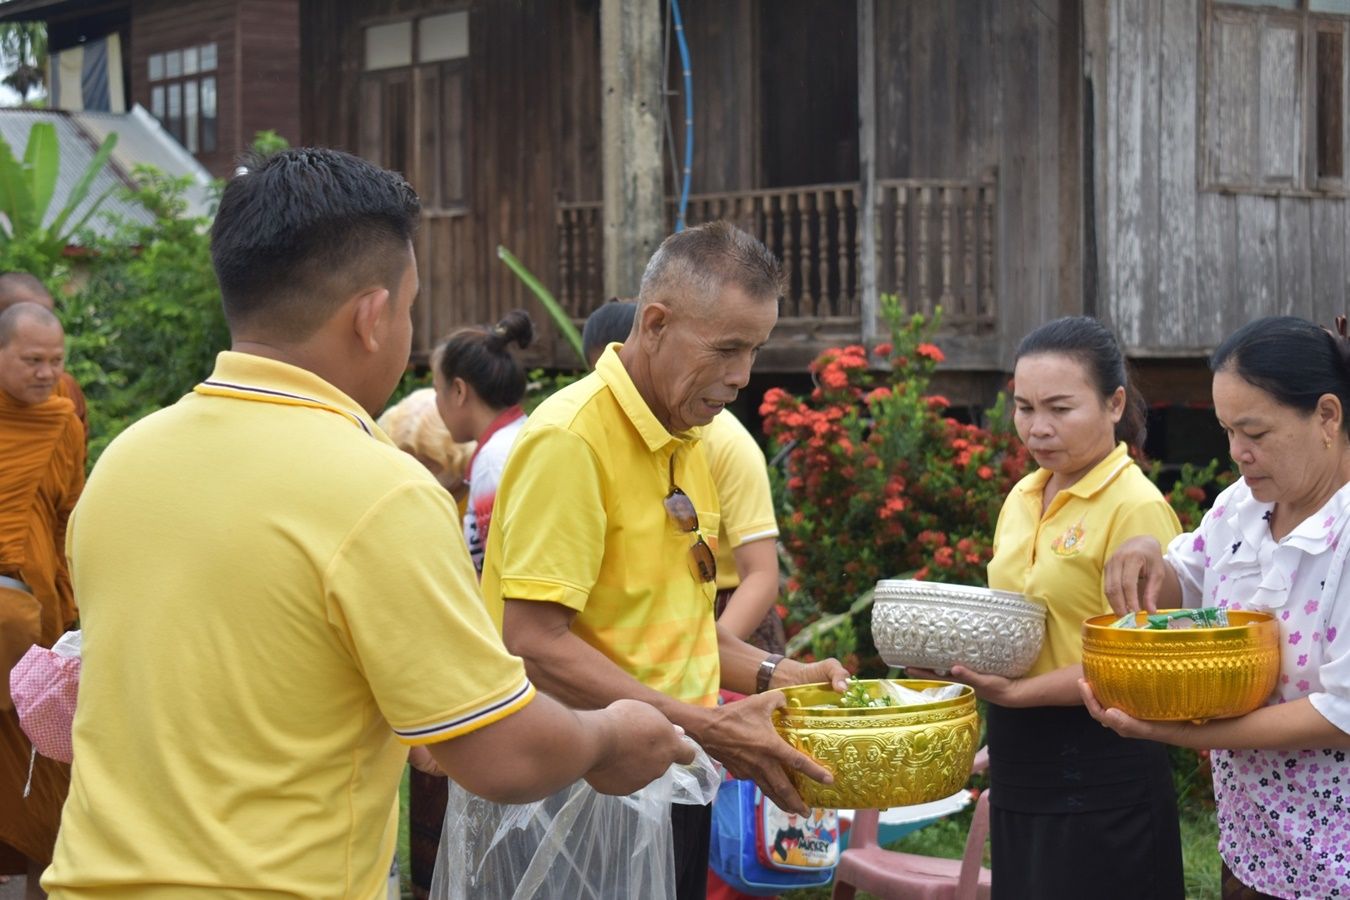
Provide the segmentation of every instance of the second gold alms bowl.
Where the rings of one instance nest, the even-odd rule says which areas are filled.
[[[1084,675],[1102,706],[1118,708],[1138,719],[1161,721],[1200,721],[1244,715],[1265,703],[1273,690],[1280,670],[1279,624],[1272,615],[1262,612],[1229,610],[1227,627],[1166,630],[1110,627],[1119,618],[1113,614],[1088,618],[1082,626]]]
[[[910,707],[834,708],[841,695],[823,683],[782,688],[789,705],[775,713],[775,726],[786,742],[818,761],[834,774],[834,783],[826,786],[794,771],[788,773],[804,801],[814,808],[885,808],[929,802],[949,796],[966,784],[978,744],[979,728],[974,692],[966,686],[958,697]],[[898,683],[915,690],[948,684],[940,681],[904,680]],[[885,696],[878,680],[862,680],[871,696]]]

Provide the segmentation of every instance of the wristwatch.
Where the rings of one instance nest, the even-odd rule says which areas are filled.
[[[778,665],[785,657],[781,654],[773,653],[761,661],[757,674],[756,693],[762,693],[768,690],[771,679]]]

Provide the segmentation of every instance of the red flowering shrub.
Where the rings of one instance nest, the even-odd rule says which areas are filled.
[[[1190,531],[1198,527],[1204,514],[1209,508],[1216,494],[1234,481],[1236,474],[1230,465],[1221,466],[1217,459],[1202,467],[1187,463],[1183,465],[1175,482],[1164,496],[1177,514],[1183,531]],[[1159,468],[1156,464],[1150,473],[1153,480],[1158,482]]]
[[[949,583],[983,584],[998,511],[1011,486],[1028,470],[1028,456],[1012,432],[1000,401],[987,417],[991,427],[963,424],[945,415],[950,401],[927,392],[931,374],[945,356],[929,339],[938,324],[919,315],[905,320],[892,298],[884,303],[892,325],[892,342],[876,345],[870,354],[861,344],[825,350],[810,367],[818,387],[804,398],[774,388],[766,394],[760,411],[772,443],[789,450],[785,473],[775,483],[783,545],[794,569],[788,584],[789,630],[824,616],[848,612],[856,598],[881,578],[904,574]],[[859,621],[826,650],[849,652],[853,643],[865,663],[872,655],[868,610],[859,610]],[[872,361],[890,360],[890,372],[873,369]]]
[[[917,315],[905,319],[893,297],[882,302],[891,326],[892,340],[868,349],[858,344],[824,351],[811,366],[817,387],[803,398],[777,388],[766,392],[760,410],[770,442],[786,454],[785,471],[772,470],[782,544],[789,561],[786,602],[788,636],[815,622],[808,656],[833,655],[860,662],[864,672],[883,671],[870,639],[870,607],[865,594],[881,577],[910,577],[955,584],[984,585],[997,515],[1012,486],[1031,469],[1030,458],[1012,430],[1003,395],[984,417],[987,426],[963,424],[947,416],[950,400],[927,391],[933,371],[945,356],[930,339],[938,324]],[[1232,470],[1214,461],[1204,468],[1185,464],[1167,496],[1186,531],[1195,528],[1217,492],[1233,480]],[[1158,482],[1162,466],[1153,465],[1150,476]],[[889,372],[873,368],[883,360],[891,363]]]

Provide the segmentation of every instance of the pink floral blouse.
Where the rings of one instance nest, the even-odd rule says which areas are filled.
[[[1211,606],[1272,612],[1280,622],[1282,672],[1269,704],[1308,697],[1313,707],[1335,726],[1350,733],[1350,580],[1342,577],[1350,544],[1350,484],[1338,491],[1322,509],[1277,543],[1267,527],[1273,505],[1257,501],[1241,479],[1218,497],[1196,531],[1176,537],[1167,549],[1167,559],[1179,576],[1186,607]],[[1248,886],[1281,898],[1350,897],[1350,764],[1346,751],[1312,748],[1296,751],[1214,750],[1212,757],[1220,836],[1219,851],[1231,871]]]

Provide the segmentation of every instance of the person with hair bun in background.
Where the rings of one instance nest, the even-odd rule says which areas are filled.
[[[1265,705],[1243,716],[1206,722],[1144,722],[1099,704],[1086,681],[1080,685],[1089,713],[1122,736],[1211,751],[1224,899],[1350,897],[1350,891],[1350,669],[1350,583],[1344,568],[1350,545],[1350,349],[1344,316],[1337,319],[1338,335],[1296,316],[1260,318],[1237,330],[1219,346],[1210,360],[1214,409],[1241,477],[1218,496],[1194,532],[1179,535],[1168,544],[1148,536],[1126,542],[1107,562],[1105,589],[1115,611],[1207,606],[1273,613],[1280,627],[1281,675]]]
[[[475,566],[481,575],[484,551],[497,489],[510,450],[527,419],[520,404],[526,391],[526,375],[522,364],[510,353],[509,346],[529,347],[534,335],[534,325],[524,310],[511,310],[495,326],[463,328],[450,336],[435,352],[433,367],[437,409],[455,442],[478,441],[466,473],[469,491],[463,519],[464,536]]]
[[[1000,512],[988,574],[990,588],[1020,593],[1047,608],[1045,640],[1039,656],[1025,677],[1011,679],[954,666],[949,679],[970,684],[987,703],[986,720],[990,767],[990,824],[994,898],[1180,898],[1184,890],[1177,807],[1166,747],[1152,742],[1131,742],[1098,725],[1084,708],[1078,685],[1082,673],[1081,622],[1111,610],[1102,585],[1105,562],[1122,543],[1141,534],[1169,542],[1181,529],[1175,513],[1129,455],[1144,443],[1144,403],[1131,383],[1118,342],[1109,329],[1091,317],[1065,317],[1048,323],[1027,334],[1016,351],[1014,375],[1014,423],[1019,437],[1039,467],[1013,487]]]

